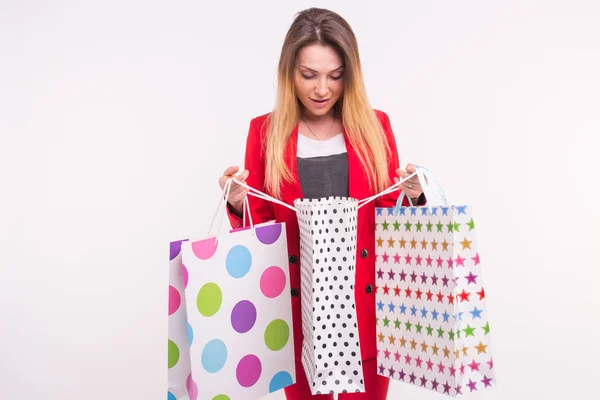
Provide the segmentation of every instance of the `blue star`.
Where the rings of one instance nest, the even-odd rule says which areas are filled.
[[[416,217],[416,213],[417,209],[416,207],[412,207],[410,208],[411,214],[411,215],[415,215]]]
[[[389,306],[388,304],[389,310],[389,312],[393,313],[396,306],[392,303],[394,302],[390,302]]]
[[[437,318],[439,314],[435,309],[431,312],[432,316],[432,320],[437,320]]]
[[[411,312],[411,316],[416,316],[416,314],[417,310],[415,306],[414,305],[410,308]]]
[[[403,304],[400,306],[398,306],[400,310],[401,315],[402,314],[406,314],[406,311],[407,307]]]
[[[383,311],[383,309],[384,305],[382,301],[381,300],[377,303],[378,309],[378,310]]]
[[[399,210],[400,215],[403,216],[405,215],[406,208],[404,207],[400,207]]]
[[[465,313],[463,312],[458,312],[460,313],[455,313],[453,317],[455,321],[462,321],[462,315]]]
[[[421,208],[422,216],[427,216],[428,208],[424,207]]]
[[[449,322],[449,318],[450,316],[445,310],[443,314],[442,313],[443,319],[444,322]]]
[[[481,313],[484,311],[481,309],[477,309],[477,307],[474,307],[472,311],[469,312],[472,314],[472,319],[478,318],[482,318],[481,315]]]
[[[437,214],[437,207],[432,207],[431,212],[432,216],[436,216]]]
[[[420,311],[421,311],[422,315],[421,317],[424,318],[428,317],[427,316],[427,312],[428,312],[424,306]]]
[[[376,214],[377,216],[381,216],[382,214],[382,208],[376,208]]]
[[[458,211],[458,215],[463,214],[467,215],[466,214],[466,210],[467,206],[456,206],[456,208]]]
[[[393,216],[394,212],[394,208],[387,208],[388,214],[388,216]]]
[[[444,215],[446,216],[448,215],[448,211],[449,207],[441,207],[443,215],[442,213],[443,217]]]

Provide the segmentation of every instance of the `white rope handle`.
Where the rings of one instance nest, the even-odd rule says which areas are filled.
[[[232,181],[248,189],[249,190],[249,194],[255,197],[281,205],[295,212],[300,212],[296,208],[288,204],[270,196],[266,194],[243,183],[232,177],[227,181]]]
[[[365,199],[359,201],[359,203],[358,208],[359,208],[372,201],[384,195],[400,190],[399,187],[401,184],[410,178],[417,175],[417,173],[415,172],[391,186],[379,193],[375,195]],[[409,202],[411,202],[409,198]]]

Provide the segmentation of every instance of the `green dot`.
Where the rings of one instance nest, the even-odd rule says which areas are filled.
[[[168,341],[168,368],[171,368],[175,366],[178,362],[180,354],[179,350],[177,346],[173,341],[169,340]]]
[[[280,350],[287,344],[289,337],[289,326],[285,321],[280,319],[276,319],[271,322],[266,328],[264,336],[265,342],[268,348],[274,351]]]
[[[198,293],[197,300],[197,306],[200,313],[204,316],[208,317],[212,316],[216,314],[220,308],[222,303],[222,292],[220,288],[217,284],[211,282],[206,284],[202,286]]]
[[[216,396],[211,400],[230,400],[230,399],[227,395],[221,394],[220,394]]]

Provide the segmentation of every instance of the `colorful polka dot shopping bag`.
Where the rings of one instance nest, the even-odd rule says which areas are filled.
[[[453,397],[493,387],[496,381],[490,342],[490,326],[487,313],[480,258],[477,248],[475,224],[470,205],[447,205],[443,192],[423,167],[417,167],[417,173],[429,205],[421,207],[401,207],[403,196],[399,198],[397,208],[376,208],[376,294],[379,374],[394,379]],[[432,206],[435,187],[442,196],[442,206]]]
[[[354,295],[357,229],[357,200],[343,197],[328,197],[320,199],[297,199],[294,204],[298,212],[301,246],[301,289],[303,330],[302,363],[313,394],[330,393],[365,392]]]
[[[250,400],[269,394],[295,383],[295,366],[293,348],[293,334],[286,232],[284,223],[272,222],[210,236],[201,240],[189,240],[171,243],[171,283],[169,301],[169,387],[168,400]]]

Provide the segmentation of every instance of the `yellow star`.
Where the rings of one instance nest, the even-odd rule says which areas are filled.
[[[411,245],[411,249],[416,249],[416,246],[417,242],[414,238],[410,241]]]
[[[402,338],[399,339],[400,343],[400,345],[401,347],[405,347],[406,341],[406,340],[403,335]]]
[[[434,344],[432,347],[433,356],[434,355],[438,355],[438,353],[439,349],[435,343]]]
[[[467,347],[463,347],[462,350],[463,353],[465,357],[469,354],[467,354],[468,349]]]
[[[449,243],[444,239],[445,240],[441,243],[443,248],[443,251],[448,251],[448,247]]]
[[[401,248],[405,248],[406,241],[405,241],[403,237],[402,237],[400,241],[399,239],[400,246]]]
[[[465,236],[464,239],[461,243],[462,247],[463,250],[467,249],[471,249],[471,245],[472,241],[468,241]]]
[[[395,241],[391,236],[390,239],[386,242],[388,242],[388,246],[389,248],[393,248],[394,246]]]
[[[379,341],[380,342],[384,343],[385,335],[384,337],[383,333],[380,332],[378,335]]]
[[[443,350],[445,359],[446,358],[450,358],[449,356],[451,351],[450,350],[446,345],[444,349]]]
[[[427,345],[424,340],[423,343],[421,345],[421,351],[423,352],[427,352],[428,345]]]
[[[389,343],[392,345],[395,345],[395,342],[396,338],[392,335],[391,335],[387,338],[389,339]]]
[[[478,354],[485,353],[483,354],[487,354],[487,353],[486,349],[487,345],[482,345],[484,344],[480,341],[479,345],[474,347],[478,350]]]
[[[435,239],[431,242],[432,250],[437,250],[437,247],[438,243]]]
[[[455,355],[456,359],[459,359],[460,357],[460,350],[456,349],[458,350],[455,350]]]
[[[413,338],[413,341],[412,339],[410,343],[411,345],[411,349],[415,349],[416,350],[417,343]]]
[[[376,240],[377,242],[377,247],[383,247],[383,239],[381,239],[380,237]]]
[[[421,243],[422,249],[423,250],[425,250],[427,248],[427,244],[428,242],[424,239],[419,243]]]

